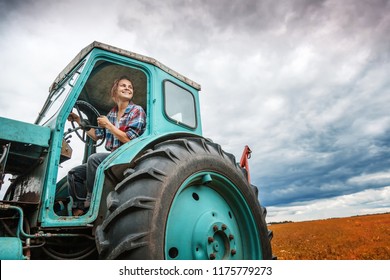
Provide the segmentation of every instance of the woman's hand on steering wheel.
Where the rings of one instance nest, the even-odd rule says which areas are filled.
[[[67,120],[71,122],[76,122],[79,126],[80,124],[80,120],[81,122],[80,116],[73,112],[71,112],[68,117]]]
[[[87,143],[89,142],[88,138],[87,133],[91,128],[96,129],[101,129],[101,127],[92,125],[88,118],[85,119],[83,116],[82,111],[87,115],[87,113],[91,113],[92,115],[96,116],[96,118],[100,117],[100,113],[92,105],[84,101],[80,100],[76,102],[74,107],[78,113],[71,112],[68,117],[68,119],[71,123],[73,130],[83,143]],[[103,133],[102,138],[98,139],[94,145],[96,147],[102,145],[105,139],[106,135],[105,129],[102,129]],[[80,128],[83,132],[81,136],[78,131]],[[82,109],[79,108],[81,104]],[[75,122],[78,126],[76,127]]]

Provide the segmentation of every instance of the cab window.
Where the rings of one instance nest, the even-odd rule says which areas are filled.
[[[183,125],[192,128],[196,128],[197,122],[196,123],[195,102],[194,97],[191,92],[177,85],[170,81],[166,80],[164,83],[165,112],[168,118],[175,123]]]

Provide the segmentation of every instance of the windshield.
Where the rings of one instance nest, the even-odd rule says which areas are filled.
[[[35,123],[36,124],[44,125],[45,124],[56,115],[76,83],[85,65],[85,61],[84,61],[68,75],[67,74],[66,78],[57,85],[56,89],[51,92],[42,109]]]

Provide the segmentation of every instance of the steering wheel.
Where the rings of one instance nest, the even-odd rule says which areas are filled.
[[[88,136],[86,132],[92,128],[96,129],[100,129],[104,132],[102,138],[98,139],[95,144],[92,145],[95,147],[102,145],[106,137],[106,130],[98,126],[97,123],[96,118],[101,116],[96,108],[86,101],[78,100],[74,107],[77,112],[77,114],[80,118],[80,126],[76,122],[72,120],[71,124],[73,128],[69,130],[69,133],[74,131],[81,141],[88,144]],[[88,117],[84,119],[82,112]],[[78,130],[82,129],[82,136]],[[93,120],[93,125],[90,120]]]

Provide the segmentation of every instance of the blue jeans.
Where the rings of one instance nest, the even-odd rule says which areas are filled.
[[[88,158],[87,163],[77,166],[73,168],[68,172],[68,177],[69,193],[73,200],[73,208],[84,209],[89,208],[92,193],[97,169],[100,164],[110,153],[95,153]]]

